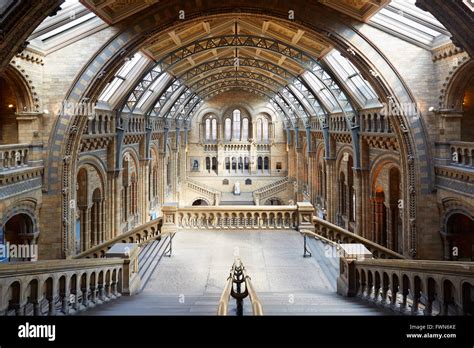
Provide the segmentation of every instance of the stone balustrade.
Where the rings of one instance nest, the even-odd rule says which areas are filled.
[[[163,233],[175,232],[180,229],[209,229],[213,230],[218,229],[244,229],[242,230],[251,229],[298,229],[305,228],[314,229],[311,223],[311,220],[314,209],[310,203],[303,202],[293,206],[209,206],[189,207],[179,208],[175,205],[170,205],[162,207],[163,213]]]
[[[0,264],[0,315],[14,315],[18,316],[29,315],[41,316],[46,315],[70,315],[107,302],[121,296],[134,294],[132,285],[139,281],[138,269],[134,266],[138,257],[138,249],[124,258],[114,258],[95,260],[90,259],[78,260],[54,260],[12,264]]]
[[[313,221],[316,233],[329,240],[339,243],[359,243],[364,245],[372,253],[374,257],[384,259],[388,258],[395,259],[404,259],[404,256],[356,234],[348,231],[325,220],[313,216]]]
[[[220,201],[220,196],[221,196],[220,192],[217,191],[205,186],[205,185],[196,182],[189,179],[188,178],[186,184],[188,188],[208,199],[211,203],[211,204],[218,205]]]
[[[371,110],[364,110],[364,112],[359,113],[359,118],[357,123],[361,124],[360,125],[360,131],[364,133],[380,133],[389,134],[393,133],[393,129],[392,129],[389,116],[382,113],[380,109],[373,109]]]
[[[110,250],[113,245],[117,243],[135,243],[142,245],[151,240],[159,238],[161,235],[162,218],[160,218],[150,221],[118,236],[74,256],[75,259],[88,258],[99,258],[104,257],[108,250]]]
[[[361,259],[352,256],[340,258],[340,275],[338,281],[338,293],[345,296],[356,296],[364,300],[405,315],[423,315],[427,316],[446,315],[474,315],[474,262],[457,262],[418,260],[389,260],[371,259],[365,257]]]
[[[12,145],[0,145],[0,172],[3,171],[21,168],[28,166],[29,154],[29,144],[14,144]]]
[[[463,142],[460,141],[456,142],[449,142],[450,154],[450,163],[453,164],[462,165],[470,167],[471,169],[474,168],[474,142]]]
[[[254,201],[256,205],[260,205],[261,202],[266,199],[272,197],[278,193],[279,193],[287,189],[290,182],[289,178],[287,176],[283,179],[275,182],[269,185],[263,187],[255,191],[254,191],[253,195]]]

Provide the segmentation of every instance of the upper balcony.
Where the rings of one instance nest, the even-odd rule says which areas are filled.
[[[20,144],[9,144],[7,145],[0,145],[0,198],[4,199],[27,190],[41,187],[42,183],[41,177],[43,173],[43,162],[41,159],[42,145]]]
[[[451,141],[449,142],[440,142],[436,143],[436,152],[437,156],[435,165],[436,181],[437,186],[448,189],[448,190],[470,195],[474,194],[474,142]]]

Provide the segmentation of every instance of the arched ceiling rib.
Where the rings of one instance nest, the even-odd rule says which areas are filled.
[[[146,82],[139,83],[127,102],[128,109],[133,112],[137,103],[147,91],[148,87],[165,72],[175,74],[181,83],[198,92],[204,86],[217,76],[222,78],[257,79],[266,87],[277,93],[281,91],[280,97],[285,98],[291,109],[295,109],[298,116],[306,120],[315,114],[321,121],[325,114],[339,110],[346,114],[349,123],[353,120],[355,112],[346,93],[317,60],[329,47],[323,40],[300,29],[292,28],[288,30],[283,23],[273,24],[277,21],[261,20],[261,28],[254,19],[233,19],[223,18],[216,26],[220,35],[214,36],[209,22],[198,24],[194,23],[180,29],[160,34],[158,38],[151,39],[144,50],[149,54],[153,54],[158,63],[147,76]],[[319,80],[320,90],[315,90],[301,74],[310,74]],[[324,104],[319,95],[324,88],[327,97],[332,98],[332,105]],[[246,34],[261,30],[262,36]],[[287,87],[288,85],[297,86],[296,90]],[[161,106],[160,97],[156,99]],[[207,37],[201,38],[206,33]]]

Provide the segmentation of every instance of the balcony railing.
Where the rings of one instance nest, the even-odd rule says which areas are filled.
[[[451,157],[450,158],[450,163],[456,165],[461,165],[469,167],[474,170],[474,142],[451,142],[449,143]]]
[[[21,168],[28,167],[29,151],[29,144],[13,144],[11,145],[0,145],[0,172],[3,171]]]
[[[404,256],[356,234],[348,231],[325,220],[313,216],[313,221],[315,228],[315,233],[331,241],[338,243],[358,243],[362,244],[377,258],[381,258],[404,259]]]
[[[123,294],[132,294],[132,287],[139,283],[138,271],[134,266],[138,257],[138,252],[134,251],[128,258],[112,258],[96,260],[56,260],[0,265],[0,315],[14,315],[18,316],[31,315],[39,316],[48,315],[66,315],[73,314],[104,303],[119,297]]]
[[[38,178],[37,182],[31,183],[34,187],[41,186],[41,177],[43,173],[43,162],[39,159],[41,155],[41,146],[38,146],[26,144],[12,144],[10,145],[0,145],[0,186],[5,185],[9,185],[21,181]]]
[[[87,258],[99,258],[104,257],[107,251],[116,243],[135,243],[142,245],[152,240],[159,238],[161,235],[162,218],[161,217],[139,226],[129,231],[87,250],[73,257],[76,259]]]
[[[428,316],[441,315],[474,315],[474,262],[458,262],[415,260],[392,260],[366,259],[362,260],[347,258],[341,258],[341,274],[338,280],[338,292],[347,296],[356,296],[366,301],[405,315],[424,315]]]
[[[304,202],[300,202],[293,206],[210,206],[188,207],[179,208],[175,205],[162,206],[163,216],[163,233],[175,232],[179,229],[211,229],[209,230],[221,229],[299,229],[303,228],[314,229],[311,218],[314,211],[313,207],[310,203]]]

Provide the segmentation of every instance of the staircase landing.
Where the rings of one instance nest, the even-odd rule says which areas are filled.
[[[314,240],[309,243],[314,257],[302,258],[303,240],[300,234],[294,231],[210,231],[194,230],[178,232],[173,241],[173,256],[163,258],[142,293],[132,297],[123,297],[109,304],[89,310],[86,315],[215,315],[219,298],[223,288],[235,255],[239,255],[244,263],[262,303],[265,315],[372,315],[387,314],[376,307],[372,307],[355,299],[348,299],[335,294],[335,276],[337,272],[337,260],[329,260],[324,255],[324,247]],[[250,306],[246,302],[244,314],[249,314]]]
[[[251,206],[255,205],[254,203],[253,194],[250,192],[243,192],[239,195],[235,195],[232,193],[231,193],[226,192],[222,193],[221,198],[220,205],[228,206],[235,205],[244,205]]]

